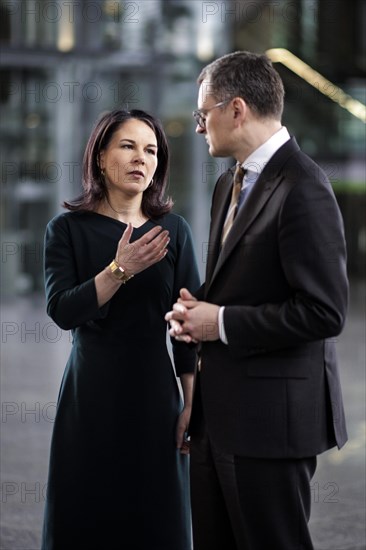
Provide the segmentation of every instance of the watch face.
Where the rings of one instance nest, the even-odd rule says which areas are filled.
[[[120,278],[124,278],[125,276],[125,272],[123,268],[119,266],[117,267],[116,268],[115,272],[119,277]]]
[[[127,277],[124,271],[119,270],[118,274],[119,280],[123,281],[127,280]]]

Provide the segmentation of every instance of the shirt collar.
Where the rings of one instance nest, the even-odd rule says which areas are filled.
[[[283,126],[265,142],[248,156],[246,160],[242,163],[243,168],[250,172],[254,172],[258,175],[262,172],[265,166],[271,158],[282,145],[290,139],[289,133],[286,127]]]

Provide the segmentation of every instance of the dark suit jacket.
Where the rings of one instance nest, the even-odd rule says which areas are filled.
[[[224,247],[220,252],[220,236],[231,194],[233,171],[229,170],[218,179],[213,196],[206,281],[197,294],[198,298],[225,307],[224,323],[229,345],[218,341],[201,343],[201,373],[197,376],[190,432],[194,437],[203,413],[211,440],[223,451],[249,457],[302,457],[315,455],[335,445],[342,446],[347,438],[335,348],[336,336],[341,332],[346,314],[348,291],[346,268],[346,252],[342,219],[330,183],[321,169],[299,149],[293,138],[278,150],[264,169],[238,214]]]

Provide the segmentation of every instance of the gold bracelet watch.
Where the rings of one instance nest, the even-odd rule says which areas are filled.
[[[124,284],[130,279],[134,276],[132,275],[127,275],[125,271],[116,261],[117,260],[112,260],[112,261],[109,265],[111,272],[116,279]]]

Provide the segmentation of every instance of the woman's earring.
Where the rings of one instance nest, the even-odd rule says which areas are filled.
[[[105,177],[105,173],[104,169],[101,169],[101,174],[103,178]]]
[[[148,186],[148,188],[152,186],[154,184],[154,180],[153,178]]]

